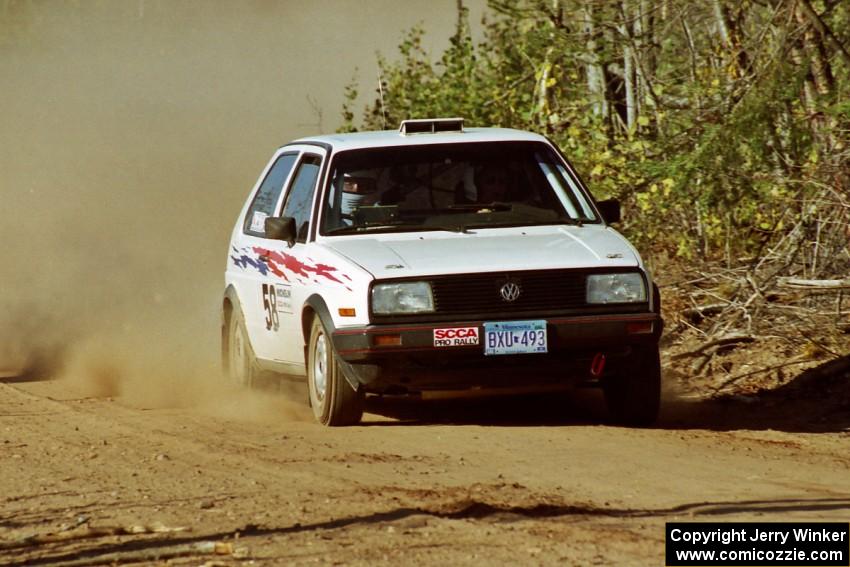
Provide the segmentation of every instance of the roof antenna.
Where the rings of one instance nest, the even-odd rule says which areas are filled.
[[[384,100],[382,81],[381,69],[379,67],[378,74],[378,87],[381,107],[382,119],[382,128],[385,129],[387,128],[386,114]]]

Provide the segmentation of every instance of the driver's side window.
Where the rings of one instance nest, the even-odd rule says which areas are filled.
[[[321,157],[313,154],[305,154],[298,165],[289,189],[281,215],[285,217],[293,217],[295,221],[297,242],[306,242],[308,233],[311,213],[311,207],[321,164]]]
[[[263,181],[253,200],[245,218],[243,226],[244,233],[265,238],[265,219],[273,215],[285,183],[291,171],[297,157],[298,153],[287,153],[278,157]]]

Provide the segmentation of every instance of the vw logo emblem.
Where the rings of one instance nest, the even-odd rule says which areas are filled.
[[[521,288],[517,283],[509,282],[500,287],[500,293],[503,300],[507,302],[512,302],[516,300],[521,294]]]

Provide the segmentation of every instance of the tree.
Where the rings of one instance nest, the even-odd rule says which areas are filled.
[[[850,55],[850,4],[836,0],[714,0],[694,3],[687,0],[491,0],[482,43],[473,45],[466,8],[458,1],[458,21],[448,48],[434,61],[422,48],[422,28],[411,29],[399,48],[398,60],[380,59],[380,98],[370,106],[362,125],[371,128],[397,124],[401,119],[432,116],[464,116],[469,124],[526,128],[545,133],[561,146],[599,197],[616,196],[625,203],[630,236],[655,248],[687,256],[698,254],[732,257],[766,249],[813,212],[827,202],[823,192],[841,196],[850,192],[847,163],[850,156]]]

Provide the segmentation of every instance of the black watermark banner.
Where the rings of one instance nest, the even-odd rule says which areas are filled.
[[[667,567],[731,566],[793,566],[816,567],[850,566],[850,523],[789,522],[773,523],[731,522],[727,523],[670,522],[666,524],[665,546]]]

